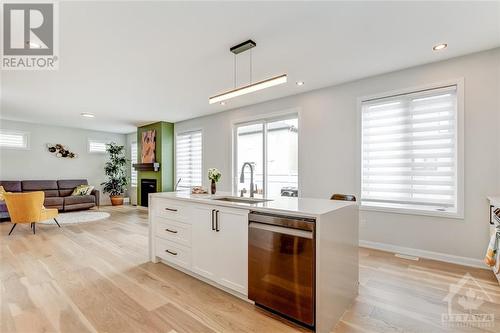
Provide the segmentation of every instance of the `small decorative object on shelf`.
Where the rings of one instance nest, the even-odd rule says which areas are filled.
[[[55,154],[56,157],[61,158],[73,158],[77,157],[76,153],[72,152],[69,151],[66,147],[61,144],[47,144],[48,151],[51,153]]]
[[[219,170],[215,168],[210,168],[208,171],[208,177],[211,182],[211,193],[212,195],[216,194],[216,183],[220,180],[221,176],[221,174]]]
[[[193,186],[191,190],[191,194],[208,194],[208,191],[204,188],[201,186]]]

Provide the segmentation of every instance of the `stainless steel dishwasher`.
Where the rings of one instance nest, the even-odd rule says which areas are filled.
[[[313,329],[315,325],[315,219],[294,217],[256,212],[252,211],[249,215],[249,244],[248,259],[249,269],[249,299],[253,300],[256,305],[276,313]]]

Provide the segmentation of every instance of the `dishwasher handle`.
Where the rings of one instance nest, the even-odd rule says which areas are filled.
[[[314,232],[316,220],[312,218],[296,217],[256,212],[251,211],[248,217],[249,222],[254,222],[258,223],[271,225],[308,231]]]
[[[302,230],[284,227],[280,226],[265,224],[254,222],[250,222],[249,224],[249,228],[252,229],[257,229],[272,232],[283,234],[291,236],[305,238],[309,239],[313,239],[313,233],[312,231]]]

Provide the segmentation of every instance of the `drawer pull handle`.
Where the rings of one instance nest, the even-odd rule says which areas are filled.
[[[178,231],[169,229],[165,229],[165,231],[176,234],[177,232],[178,234]]]
[[[216,225],[215,231],[218,232],[220,231],[219,220],[219,210],[216,210],[215,213],[215,219],[216,217],[215,223],[215,227]]]
[[[171,251],[167,249],[167,250],[164,251],[172,255],[176,256],[178,253],[176,252]]]
[[[212,230],[215,231],[215,229],[214,222],[215,224],[214,214],[216,210],[214,209],[212,209],[211,216],[212,220],[211,218],[212,228]]]
[[[168,211],[177,212],[178,210],[177,209],[167,208],[164,209]]]

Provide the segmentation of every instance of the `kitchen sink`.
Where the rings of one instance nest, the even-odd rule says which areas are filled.
[[[214,198],[211,200],[223,201],[241,203],[249,203],[247,204],[259,203],[268,201],[272,201],[268,199],[253,198],[237,197],[227,196],[229,197],[222,197]]]

